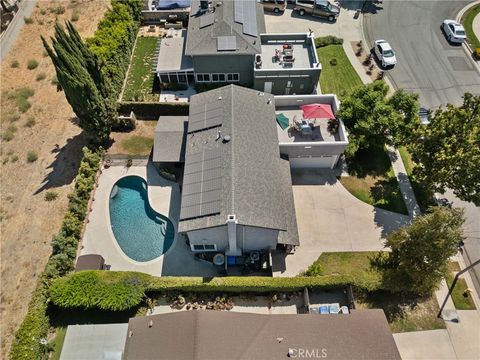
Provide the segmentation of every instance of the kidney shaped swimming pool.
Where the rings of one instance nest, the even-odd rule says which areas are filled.
[[[165,253],[169,249],[173,242],[175,234],[174,226],[168,218],[158,213],[151,208],[148,198],[147,185],[146,181],[142,178],[138,176],[127,176],[117,181],[112,190],[109,201],[110,221],[113,232],[117,242],[124,253],[133,260],[141,262],[146,262],[154,259]]]

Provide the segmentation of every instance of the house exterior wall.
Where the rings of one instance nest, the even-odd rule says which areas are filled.
[[[320,76],[321,68],[316,69],[293,70],[264,70],[260,71],[256,70],[254,73],[254,84],[253,86],[256,90],[269,92],[275,95],[311,94],[316,93],[316,91]],[[267,91],[269,86],[265,87],[265,83],[271,83],[271,91]]]
[[[194,70],[196,74],[200,73],[215,74],[213,73],[228,74],[239,73],[239,80],[238,84],[248,87],[253,86],[253,67],[254,59],[253,55],[217,55],[199,56],[197,55],[192,57]]]
[[[279,143],[280,153],[288,156],[291,168],[332,168],[336,166],[338,160],[345,150],[348,145],[348,136],[342,120],[340,119],[340,123],[338,131],[339,141],[317,141],[289,143]],[[319,103],[322,104],[330,104],[334,113],[336,113],[339,107],[339,103],[335,94],[327,94],[325,95],[282,96],[275,96],[275,104],[276,108],[296,106],[297,107],[307,104]]]
[[[260,250],[275,249],[277,243],[279,232],[278,230],[269,229],[240,225],[240,224],[236,226],[237,242],[237,247],[244,252],[256,250]],[[193,245],[211,245],[215,244],[217,252],[224,252],[229,250],[227,225],[197,230],[187,232],[191,247],[193,248]]]

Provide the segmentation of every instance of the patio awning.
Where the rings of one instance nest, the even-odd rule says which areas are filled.
[[[329,119],[335,119],[332,108],[330,104],[322,104],[314,103],[316,104],[312,104],[302,105],[301,108],[303,111],[305,120],[306,119],[320,118]]]
[[[276,115],[276,120],[279,126],[284,130],[289,127],[289,118],[287,117],[282,113]]]

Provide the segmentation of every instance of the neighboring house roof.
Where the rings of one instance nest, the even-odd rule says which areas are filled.
[[[186,131],[188,120],[188,116],[160,116],[155,129],[155,134],[153,152],[153,162],[183,162],[185,153],[185,143]]]
[[[295,357],[300,357],[297,351],[301,349],[316,353],[317,358],[338,359],[401,359],[400,355],[383,311],[379,309],[353,311],[349,314],[295,314],[269,315],[208,310],[185,311],[173,313],[134,318],[130,318],[123,358],[127,360],[144,359],[194,359],[199,360],[222,359],[281,359],[288,358],[289,350],[293,349]]]
[[[213,0],[211,7],[214,12],[200,13],[200,0],[192,0],[191,13],[189,21],[185,54],[190,56],[195,55],[220,55],[243,54],[256,54],[261,52],[260,33],[265,33],[266,29],[263,8],[263,6],[255,0]],[[235,6],[247,1],[253,1],[255,4],[254,18],[255,16],[257,34],[253,36],[244,33],[244,24],[235,21]],[[235,50],[218,50],[218,38],[234,36]]]
[[[228,215],[235,215],[238,224],[287,231],[279,236],[279,243],[298,245],[298,235],[293,198],[291,175],[288,161],[281,159],[276,128],[274,96],[234,85],[224,87],[192,96],[190,100],[190,115],[186,146],[184,182],[182,192],[182,207],[180,216],[179,231],[184,232],[223,225],[225,225]],[[192,216],[189,207],[193,206],[194,196],[185,184],[195,182],[199,189],[209,192],[204,201],[208,206],[214,204],[213,208],[207,208],[204,216]],[[205,109],[205,116],[213,127],[191,133],[191,129],[197,116],[202,120],[203,113],[193,114],[200,109]],[[189,180],[190,168],[206,169],[194,180]],[[227,134],[232,139],[228,142],[224,140]],[[219,130],[222,136],[218,140]]]
[[[127,335],[128,324],[123,323],[121,324],[71,325],[68,326],[60,357],[61,360],[84,359],[101,359],[118,360],[122,359],[122,352],[124,348]]]
[[[90,270],[103,270],[105,265],[105,261],[103,257],[101,255],[95,254],[88,254],[84,255],[78,256],[75,267],[75,271]]]

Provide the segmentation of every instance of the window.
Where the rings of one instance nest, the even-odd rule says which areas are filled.
[[[198,73],[196,74],[197,82],[210,82],[210,74],[204,73]]]
[[[192,245],[192,250],[195,251],[216,251],[216,245],[214,244],[201,244],[199,245]]]
[[[225,74],[218,74],[219,78],[219,82],[225,82]]]
[[[182,83],[186,83],[187,81],[186,75],[184,74],[178,74],[178,82]]]
[[[219,80],[219,74],[212,74],[212,82],[218,82]]]
[[[231,73],[227,74],[227,81],[230,82],[238,82],[239,80],[239,74],[237,73]]]

